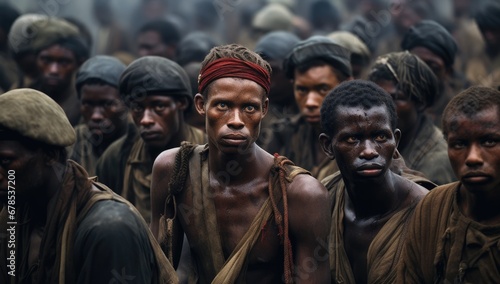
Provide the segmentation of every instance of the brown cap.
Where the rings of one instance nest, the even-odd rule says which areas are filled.
[[[24,137],[50,145],[65,147],[74,144],[76,140],[76,134],[64,111],[57,103],[44,93],[27,88],[15,89],[0,95],[0,127],[16,132]]]

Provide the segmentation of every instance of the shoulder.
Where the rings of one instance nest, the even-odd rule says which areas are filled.
[[[78,226],[77,232],[77,236],[83,237],[87,239],[101,240],[108,239],[112,241],[118,238],[136,237],[139,235],[146,236],[144,230],[144,226],[141,220],[142,217],[135,213],[127,204],[111,200],[103,200],[95,203]]]
[[[408,200],[411,204],[415,204],[423,198],[429,193],[429,190],[425,188],[417,183],[407,178],[394,173],[392,173],[394,176],[396,180],[396,185],[399,192],[409,192],[406,200]]]
[[[173,169],[175,162],[176,156],[179,152],[180,151],[180,147],[175,147],[177,148],[172,148],[164,151],[157,156],[154,162],[153,167],[153,171],[158,170],[169,170]]]
[[[187,138],[187,141],[197,144],[203,144],[207,142],[206,135],[204,132],[190,125],[187,125],[189,132],[188,131],[189,134]]]
[[[452,202],[454,194],[458,188],[460,183],[458,182],[454,182],[452,183],[446,184],[439,186],[435,188],[426,195],[421,202],[420,207],[425,208],[432,210],[436,209],[444,204]]]
[[[115,141],[111,144],[106,149],[99,160],[104,160],[111,159],[123,156],[123,155],[122,151],[125,146],[127,142],[127,138],[128,137],[124,136]]]
[[[308,174],[297,174],[293,179],[289,186],[288,191],[288,198],[298,198],[302,199],[303,198],[313,199],[320,198],[318,199],[328,198],[328,192],[324,185],[315,178]]]

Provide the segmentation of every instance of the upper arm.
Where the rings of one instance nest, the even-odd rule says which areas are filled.
[[[179,152],[179,148],[174,148],[163,152],[157,157],[153,165],[152,174],[150,193],[151,199],[151,220],[150,229],[164,251],[165,255],[170,258],[168,250],[171,249],[173,254],[173,259],[169,259],[173,264],[175,269],[177,266],[179,261],[182,248],[183,237],[184,233],[177,217],[174,219],[172,235],[172,247],[167,247],[171,244],[165,244],[164,232],[160,232],[160,230],[165,230],[167,226],[161,226],[161,217],[166,214],[166,217],[172,218],[176,215],[175,211],[177,209],[172,201],[166,208],[165,203],[169,194],[168,190],[168,186],[171,179],[175,161],[175,155]]]
[[[329,255],[328,250],[328,237],[330,229],[331,216],[330,215],[330,204],[326,188],[316,179],[308,175],[297,175],[288,189],[289,221],[293,247],[295,271],[294,279],[296,283],[330,283]]]

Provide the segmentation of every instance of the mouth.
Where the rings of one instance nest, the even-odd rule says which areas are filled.
[[[222,140],[224,143],[225,144],[233,146],[238,146],[246,142],[247,140],[248,139],[244,136],[240,134],[227,134],[222,137]]]
[[[45,81],[47,85],[59,85],[61,81],[60,79],[54,78],[46,78]]]
[[[381,174],[383,170],[383,168],[381,165],[375,164],[369,164],[367,165],[363,165],[357,168],[356,170],[359,175],[368,177],[372,177],[377,176]]]
[[[318,115],[306,115],[305,118],[306,121],[310,123],[319,123],[320,121],[320,116]]]
[[[157,132],[148,131],[144,131],[142,132],[141,133],[141,138],[146,141],[157,140],[161,138],[161,134]]]
[[[488,182],[491,178],[492,177],[484,173],[468,173],[461,178],[462,182],[466,184],[483,184]]]

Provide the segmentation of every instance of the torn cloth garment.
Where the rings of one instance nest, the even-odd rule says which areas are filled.
[[[405,232],[409,221],[417,202],[415,201],[412,205],[394,214],[385,224],[374,238],[369,247],[367,254],[367,270],[368,274],[367,279],[368,283],[395,283],[396,274],[398,262],[401,254]],[[338,172],[322,182],[329,191],[332,202],[332,222],[330,232],[329,250],[330,254],[330,267],[332,279],[332,283],[355,283],[355,279],[353,273],[347,254],[344,248],[344,210],[346,194],[346,188],[339,171]]]
[[[460,211],[458,204],[458,194],[460,187],[460,182],[457,182],[437,187],[428,194],[415,209],[414,216],[410,222],[397,283],[497,283],[500,278],[500,225],[483,225],[463,215]]]
[[[285,169],[284,175],[288,184],[298,174],[304,174],[308,172],[294,165],[283,157],[275,157],[275,164],[270,172],[269,181],[269,195],[257,213],[245,234],[227,259],[225,258],[218,228],[216,210],[210,186],[208,163],[208,146],[196,146],[189,161],[189,186],[185,188],[180,188],[181,193],[176,193],[172,186],[169,190],[171,194],[181,194],[192,201],[192,207],[186,209],[183,205],[190,206],[183,203],[178,204],[178,210],[188,210],[187,214],[181,212],[181,218],[185,218],[191,228],[197,228],[185,233],[188,237],[196,273],[198,279],[191,279],[192,283],[246,283],[246,274],[248,258],[259,238],[269,238],[261,231],[267,226],[279,226],[283,223],[276,224],[276,219],[284,220],[275,216],[287,215],[283,213],[286,209],[281,201],[285,198],[280,177],[281,171]],[[291,253],[291,244],[284,232],[283,242],[284,246],[283,250],[285,254],[284,259],[286,263],[288,251]],[[292,267],[292,255],[288,254],[290,262],[283,269],[291,272]],[[275,211],[273,203],[278,205],[281,212]],[[183,179],[173,173],[173,179]],[[164,218],[159,221],[164,223]],[[287,233],[286,224],[284,228]],[[179,153],[183,152],[182,147]]]

